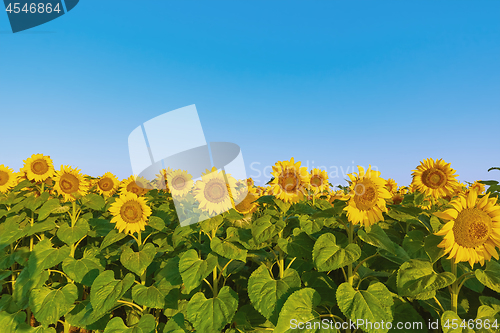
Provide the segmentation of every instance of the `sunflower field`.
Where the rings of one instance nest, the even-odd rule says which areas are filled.
[[[500,332],[500,269],[498,250],[500,246],[500,225],[499,184],[495,181],[457,182],[455,170],[443,160],[425,159],[412,172],[413,182],[408,186],[400,186],[371,168],[359,167],[339,189],[332,189],[325,171],[314,169],[309,171],[293,158],[273,165],[272,178],[264,187],[254,185],[252,179],[238,180],[214,168],[195,181],[185,170],[162,170],[155,181],[132,176],[121,181],[109,172],[97,178],[82,174],[79,169],[65,166],[56,171],[49,156],[35,154],[26,160],[19,172],[0,164],[0,332],[62,332],[146,333],[157,332],[228,332],[358,332]],[[175,207],[173,198],[181,198],[196,207],[202,222],[184,225],[178,220],[182,213]]]

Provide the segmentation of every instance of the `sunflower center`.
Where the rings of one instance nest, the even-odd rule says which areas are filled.
[[[219,181],[221,180],[211,179],[205,186],[204,191],[204,195],[207,200],[213,203],[218,203],[222,201],[226,198],[227,192],[227,190],[225,182]]]
[[[299,179],[294,171],[287,171],[281,175],[279,180],[279,184],[281,188],[287,192],[296,192],[297,188],[299,184]]]
[[[375,206],[378,200],[378,194],[377,189],[374,183],[371,180],[365,179],[357,183],[354,189],[355,193],[354,197],[354,201],[358,209],[363,210],[369,210]]]
[[[75,192],[79,190],[79,181],[77,177],[71,174],[63,174],[61,177],[59,184],[62,191],[69,194]]]
[[[142,208],[139,202],[133,201],[129,201],[125,203],[124,203],[120,209],[120,214],[125,223],[135,223],[140,222],[142,218],[143,212]]]
[[[103,191],[108,191],[112,190],[114,186],[114,182],[109,178],[104,178],[100,180],[99,180],[98,184],[99,188]]]
[[[131,181],[127,186],[127,191],[138,195],[141,195],[143,191],[143,189],[137,185],[135,181]]]
[[[49,167],[45,160],[41,159],[35,161],[31,164],[31,168],[32,172],[38,175],[42,175],[46,173],[49,169]]]
[[[173,180],[172,182],[172,186],[177,190],[182,190],[186,185],[186,180],[182,177],[180,176],[176,176]]]
[[[312,176],[310,181],[311,185],[315,187],[319,187],[321,186],[323,182],[321,177],[317,175],[313,175],[315,176]]]
[[[441,170],[436,168],[430,168],[432,169],[425,170],[422,174],[422,183],[427,186],[433,189],[436,189],[444,186],[447,182],[447,177],[445,173]]]
[[[0,170],[0,186],[2,186],[6,184],[8,182],[9,178],[9,174],[7,172],[3,171]]]
[[[491,234],[492,228],[491,223],[492,225],[491,217],[485,212],[477,208],[470,208],[460,211],[455,221],[453,231],[456,243],[467,248],[473,248],[484,244]]]

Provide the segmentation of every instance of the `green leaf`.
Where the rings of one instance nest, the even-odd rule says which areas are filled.
[[[203,293],[199,292],[194,295],[189,302],[187,308],[187,315],[188,319],[195,327],[196,331],[206,333],[220,333],[222,329],[226,324],[230,323],[238,307],[238,295],[228,286],[224,286],[219,292],[217,296],[213,298],[207,299]]]
[[[86,219],[80,218],[73,227],[69,226],[67,223],[63,223],[60,227],[57,233],[57,237],[66,244],[71,245],[75,243],[87,234],[90,229],[90,227]]]
[[[166,285],[158,284],[153,285],[149,287],[143,285],[137,284],[132,288],[132,298],[136,303],[140,305],[145,306],[152,308],[157,308],[161,309],[165,308],[165,299],[169,292],[173,288],[168,288]]]
[[[278,240],[278,244],[281,249],[287,254],[292,257],[302,257],[308,259],[312,259],[312,251],[314,246],[314,242],[308,234],[304,232],[300,231],[298,234],[294,235],[288,239],[280,238]]]
[[[353,321],[363,320],[363,323],[371,322],[373,323],[392,322],[393,319],[391,307],[393,304],[393,299],[390,292],[385,285],[379,282],[371,284],[367,290],[354,290],[349,283],[345,282],[337,288],[337,302],[342,313],[349,319]],[[379,333],[388,331],[388,329],[376,329],[367,325],[360,325],[363,331],[369,333]]]
[[[31,275],[27,267],[22,270],[20,274],[17,278],[14,285],[14,289],[12,297],[14,301],[21,309],[25,309],[29,303],[29,295],[32,289],[39,288],[43,286],[45,282],[49,279],[49,271],[38,271]]]
[[[0,224],[0,235],[3,237],[0,237],[0,250],[4,249],[7,246],[14,243],[19,239],[25,235],[29,230],[20,228],[19,224],[17,223],[15,219],[7,219],[6,221]]]
[[[90,293],[90,302],[93,308],[96,313],[93,315],[103,314],[112,309],[116,303],[134,283],[135,279],[133,274],[129,273],[121,280],[114,280],[114,272],[110,270],[105,270],[93,282]]]
[[[51,268],[56,265],[63,261],[70,254],[70,250],[68,246],[64,246],[58,249],[53,248],[50,239],[44,239],[35,245],[31,254],[28,261],[28,267],[30,275],[34,275],[38,273],[43,270]]]
[[[299,274],[292,268],[286,269],[284,272],[283,278],[275,280],[271,275],[269,271],[265,265],[262,265],[252,273],[248,281],[248,295],[253,306],[265,317],[275,324],[277,323],[279,314],[283,305],[290,294],[301,287],[301,282]]]
[[[112,244],[121,240],[127,236],[126,234],[118,232],[116,229],[112,229],[104,238],[100,246],[100,248],[101,250]]]
[[[386,259],[391,261],[399,265],[401,265],[411,259],[410,258],[410,257],[402,247],[395,243],[394,242],[394,246],[396,253],[397,254],[392,254],[391,252],[384,250],[383,249],[379,250],[379,254]]]
[[[179,265],[180,259],[177,255],[176,257],[164,260],[165,265],[155,276],[155,280],[159,283],[165,284],[171,287],[179,286],[183,283],[182,278],[179,271]]]
[[[156,324],[154,316],[150,314],[146,314],[141,317],[139,321],[134,326],[128,327],[124,324],[123,319],[119,317],[115,317],[109,321],[105,328],[104,333],[153,333],[155,330]]]
[[[323,228],[325,220],[320,218],[313,219],[311,218],[307,215],[301,215],[299,218],[301,229],[310,235],[318,232]]]
[[[426,261],[412,259],[402,265],[398,271],[397,282],[398,294],[401,296],[413,297],[422,300],[428,299],[435,296],[435,291],[452,284],[455,280],[455,276],[451,272],[435,273],[431,263]]]
[[[422,317],[414,308],[410,303],[404,302],[396,298],[394,309],[394,313],[393,328],[388,332],[413,333],[424,333],[428,332],[428,325]],[[396,328],[397,323],[401,323],[402,327],[401,329]]]
[[[76,260],[70,256],[63,261],[62,266],[63,271],[72,279],[77,282],[83,284],[87,286],[91,286],[98,275],[104,271],[104,267],[101,265],[97,259],[90,259],[84,258]]]
[[[446,254],[443,248],[438,247],[438,245],[443,239],[443,237],[437,236],[433,234],[429,234],[431,235],[426,236],[424,240],[424,247],[427,254],[431,261],[431,263],[434,263]]]
[[[42,221],[48,217],[51,213],[60,210],[61,207],[59,199],[50,199],[43,204],[38,213],[38,221]]]
[[[323,296],[321,304],[325,303],[324,304],[328,306],[334,306],[336,303],[335,299],[337,287],[337,284],[324,272],[309,271],[302,274],[302,280],[306,287],[315,289],[319,294]]]
[[[466,328],[462,328],[461,325],[463,326],[462,324],[462,320],[455,312],[451,311],[446,311],[442,314],[441,319],[441,326],[443,330],[443,333],[448,333],[475,332],[472,330],[470,330]]]
[[[273,332],[276,333],[280,333],[297,332],[298,324],[308,325],[305,330],[299,330],[299,332],[331,332],[328,330],[317,330],[313,328],[315,324],[318,324],[320,317],[319,313],[314,310],[321,303],[321,296],[317,291],[311,288],[304,288],[294,292],[286,301],[281,311],[277,325]]]
[[[223,257],[227,258],[241,261],[246,262],[246,259],[248,251],[237,244],[226,241],[221,241],[218,237],[214,237],[211,241],[210,246],[213,251]]]
[[[392,254],[396,255],[396,250],[394,244],[390,239],[385,232],[379,225],[375,224],[368,228],[366,233],[363,229],[358,229],[358,235],[360,239],[369,244],[382,249],[386,250]]]
[[[78,299],[78,291],[76,285],[72,284],[68,284],[62,288],[54,290],[44,287],[38,289],[34,289],[31,291],[29,303],[35,317],[41,324],[45,326],[57,323],[60,317],[64,315],[71,310],[73,303]]]
[[[286,214],[289,209],[290,209],[291,205],[290,203],[286,203],[280,199],[274,198],[274,201],[276,204],[280,209],[283,214]]]
[[[83,197],[82,200],[83,206],[91,209],[99,211],[103,209],[105,205],[105,203],[104,198],[100,195],[94,193],[90,193]]]
[[[5,311],[0,311],[0,326],[2,329],[2,333],[14,333],[29,332],[30,329],[32,329],[29,325],[25,323],[26,319],[26,313],[22,312],[18,312],[13,314],[10,314]]]
[[[348,244],[345,249],[337,245],[335,236],[331,233],[325,233],[318,238],[313,249],[313,261],[317,269],[321,272],[334,270],[345,266],[358,260],[361,255],[361,250],[357,244]]]
[[[412,230],[407,233],[404,238],[402,246],[406,252],[412,259],[416,259],[427,260],[428,256],[425,251],[424,246],[424,241],[425,233],[420,230]]]
[[[184,315],[181,313],[177,313],[177,314],[170,318],[169,319],[166,324],[163,330],[163,333],[183,333],[187,332],[185,322]]]
[[[500,264],[494,261],[487,261],[485,270],[478,269],[474,272],[476,277],[482,284],[491,289],[497,291],[495,292],[500,292]]]
[[[163,219],[157,216],[151,216],[148,221],[147,225],[155,229],[160,231],[164,229],[165,227],[165,223]]]
[[[280,230],[276,224],[271,223],[271,215],[265,215],[255,221],[254,221],[251,227],[252,235],[255,241],[255,243],[259,244],[269,240],[276,235],[277,235]]]
[[[218,215],[211,218],[205,220],[199,223],[199,224],[201,228],[205,233],[210,234],[213,230],[217,230],[221,225],[223,223],[223,219],[221,215]]]
[[[123,251],[120,257],[120,261],[123,265],[126,268],[140,276],[142,275],[154,259],[156,253],[156,249],[154,245],[148,242],[139,252],[135,252],[132,248],[128,247]]]
[[[189,293],[200,285],[202,280],[208,276],[213,270],[217,264],[217,257],[210,254],[208,255],[207,260],[203,260],[198,257],[198,253],[194,249],[190,249],[183,254],[180,260],[179,265],[179,271],[186,289],[186,293]]]
[[[56,218],[50,218],[45,221],[36,223],[31,227],[29,229],[26,235],[29,236],[46,231],[48,231],[56,228],[57,226],[55,223]]]

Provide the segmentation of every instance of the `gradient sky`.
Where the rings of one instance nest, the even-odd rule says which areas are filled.
[[[486,172],[489,167],[500,166],[499,130],[500,120],[500,1],[283,1],[231,0],[227,1],[115,0],[85,0],[61,18],[24,32],[12,34],[6,12],[0,13],[0,163],[19,170],[25,159],[36,153],[50,154],[57,169],[61,164],[76,166],[88,175],[99,176],[110,170],[121,179],[130,176],[131,168],[128,152],[128,136],[134,128],[148,120],[169,111],[192,104],[196,104],[207,141],[232,141],[241,147],[249,175],[261,181],[268,180],[270,167],[277,161],[293,158],[310,167],[326,167],[332,177],[331,183],[342,183],[354,165],[375,166],[384,178],[392,178],[402,185],[410,183],[412,170],[425,158],[443,158],[457,171],[459,180],[500,179],[499,171]]]

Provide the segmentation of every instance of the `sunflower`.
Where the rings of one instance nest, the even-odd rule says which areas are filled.
[[[138,177],[133,175],[128,178],[123,180],[122,181],[119,187],[121,194],[126,193],[133,193],[139,196],[143,195],[153,188],[152,187],[148,180],[143,177]]]
[[[169,189],[173,196],[178,197],[182,197],[186,195],[190,191],[193,186],[192,176],[186,171],[179,169],[167,174],[167,181]]]
[[[155,188],[165,190],[163,191],[169,192],[169,188],[167,184],[167,175],[171,173],[172,172],[172,168],[169,167],[168,169],[161,169],[159,174],[156,175],[156,179],[154,180],[156,185]]]
[[[454,169],[451,169],[450,164],[445,162],[441,159],[435,161],[430,158],[423,161],[412,174],[413,178],[412,185],[414,185],[414,189],[438,199],[448,196],[452,197],[457,189],[459,185],[455,178],[457,176]]]
[[[372,170],[370,165],[365,174],[364,167],[358,166],[359,175],[356,173],[348,174],[351,181],[350,186],[349,200],[348,205],[343,209],[347,211],[347,216],[350,222],[354,224],[362,224],[366,227],[384,220],[382,213],[387,211],[386,203],[385,199],[391,198],[389,191],[385,188],[386,180],[380,178],[380,172]]]
[[[483,194],[485,191],[485,185],[476,181],[468,188],[468,190],[475,189],[478,194]]]
[[[348,200],[349,198],[349,196],[345,194],[343,190],[337,190],[335,191],[331,190],[327,196],[327,199],[330,203],[333,206],[336,200]]]
[[[310,171],[310,179],[309,183],[310,189],[311,190],[316,194],[320,193],[328,189],[329,186],[328,181],[328,176],[326,171],[324,170],[318,169],[316,168]]]
[[[60,171],[56,171],[56,174],[54,178],[54,190],[56,190],[58,194],[62,195],[64,197],[64,201],[75,201],[78,197],[86,195],[89,188],[89,183],[80,173],[79,169],[68,166],[62,166]]]
[[[468,261],[471,267],[478,262],[484,265],[484,260],[490,260],[492,256],[498,260],[499,258],[496,247],[500,247],[500,207],[497,203],[497,197],[490,198],[489,193],[479,199],[476,190],[472,189],[466,196],[462,195],[449,202],[454,207],[441,212],[433,213],[442,219],[449,220],[436,235],[444,236],[443,240],[438,246],[445,249],[445,254],[449,254],[448,260],[453,257],[456,263],[464,261]]]
[[[274,178],[269,184],[272,189],[272,194],[285,202],[295,203],[303,199],[310,180],[310,176],[306,167],[300,167],[301,162],[294,162],[293,156],[290,161],[277,162],[273,167],[273,171],[271,173]]]
[[[110,172],[105,173],[105,174],[95,181],[96,186],[99,193],[107,197],[109,197],[113,195],[118,190],[119,184],[117,177]]]
[[[54,175],[54,170],[53,163],[49,156],[45,156],[41,154],[35,154],[31,156],[31,157],[24,161],[24,165],[20,171],[26,174],[27,179],[38,182],[43,181]]]
[[[147,205],[147,200],[143,197],[138,197],[135,193],[127,192],[123,192],[109,208],[110,213],[114,216],[111,220],[111,223],[116,223],[115,227],[121,232],[128,234],[139,233],[144,230],[148,218],[152,213],[151,209]]]
[[[253,213],[257,210],[258,206],[258,203],[254,202],[255,201],[259,198],[259,196],[256,189],[252,187],[248,187],[248,191],[244,190],[240,191],[238,200],[239,202],[235,207],[236,210],[240,213],[244,215]],[[243,199],[240,197],[245,196]]]
[[[5,193],[9,190],[14,187],[18,184],[18,177],[19,177],[17,173],[14,173],[13,169],[10,168],[2,164],[1,166],[0,164],[0,192]]]
[[[397,190],[397,184],[394,179],[390,178],[388,179],[387,180],[386,188],[391,194],[395,194]]]
[[[202,176],[202,180],[196,182],[195,193],[195,198],[199,203],[199,208],[204,211],[208,212],[210,214],[219,214],[233,208],[234,204],[231,194],[231,189],[235,194],[236,180],[228,175],[225,175],[224,171],[218,171],[216,170]],[[225,182],[227,177],[229,184]]]

